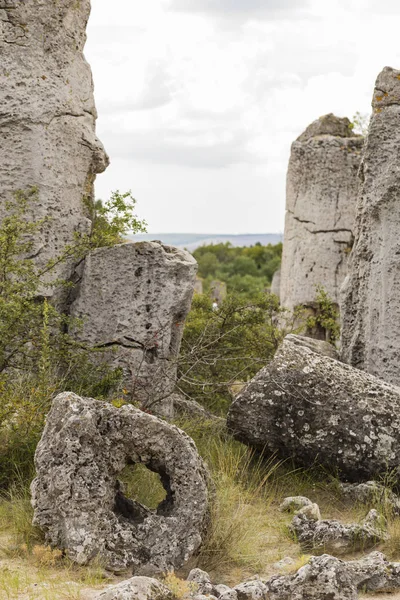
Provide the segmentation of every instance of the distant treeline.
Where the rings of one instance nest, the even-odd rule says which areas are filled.
[[[208,293],[211,281],[218,280],[225,282],[229,293],[236,293],[247,296],[252,296],[270,287],[273,274],[280,267],[282,251],[282,243],[264,246],[258,243],[250,247],[233,247],[229,242],[214,245],[202,246],[196,249],[193,253],[199,265],[199,277],[204,280],[204,291]]]

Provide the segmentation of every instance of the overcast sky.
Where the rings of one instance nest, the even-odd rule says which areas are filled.
[[[284,224],[285,178],[291,143],[311,121],[328,112],[351,118],[356,111],[369,112],[374,79],[385,65],[400,68],[400,0],[112,0],[92,0],[86,55],[93,69],[98,116],[98,134],[110,156],[111,164],[106,173],[97,178],[96,196],[105,199],[113,189],[131,190],[138,201],[138,214],[149,222],[149,232],[241,233],[282,232]]]

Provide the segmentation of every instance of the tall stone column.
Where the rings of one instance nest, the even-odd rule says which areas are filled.
[[[90,10],[90,0],[0,0],[0,88],[1,92],[0,113],[0,219],[5,209],[5,203],[17,189],[25,190],[33,186],[38,188],[38,201],[32,209],[34,219],[46,217],[50,220],[35,237],[34,255],[39,265],[44,265],[51,258],[57,257],[74,238],[74,231],[85,232],[90,228],[89,213],[83,198],[92,196],[95,176],[106,168],[108,159],[95,133],[96,111],[94,102],[91,70],[83,55],[86,38],[85,32]],[[72,268],[72,264],[60,264],[52,275],[69,278]],[[50,287],[46,294],[53,294]]]
[[[349,273],[342,290],[342,358],[352,365],[375,375],[391,383],[400,385],[400,71],[386,67],[377,78],[372,102],[373,112],[369,128],[361,170],[361,184],[357,207],[355,242],[350,258]]]
[[[339,290],[347,272],[347,261],[353,238],[353,226],[355,215],[358,181],[357,175],[360,163],[363,144],[363,137],[353,135],[349,120],[329,114],[313,122],[292,145],[287,177],[286,215],[280,289],[281,305],[291,310],[298,306],[314,307],[317,286],[322,285],[335,303],[339,303]]]

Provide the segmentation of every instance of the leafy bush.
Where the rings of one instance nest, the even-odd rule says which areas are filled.
[[[339,340],[340,334],[339,313],[338,309],[322,285],[316,286],[316,297],[314,314],[308,317],[306,322],[307,330],[311,332],[319,331],[324,335],[325,339],[333,345]]]
[[[278,299],[273,295],[264,293],[256,296],[249,300],[240,295],[229,295],[217,310],[213,310],[211,299],[205,295],[195,295],[190,313],[185,326],[178,366],[178,388],[185,394],[198,401],[216,413],[225,413],[231,401],[231,388],[238,382],[246,381],[257,373],[273,356],[284,335],[293,329],[293,321],[279,305]]]

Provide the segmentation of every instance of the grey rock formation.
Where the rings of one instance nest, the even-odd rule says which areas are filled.
[[[182,565],[200,546],[208,512],[207,472],[192,440],[182,431],[157,418],[128,405],[118,409],[109,404],[91,399],[83,399],[71,393],[62,393],[55,398],[41,439],[36,450],[35,461],[37,476],[32,485],[32,501],[34,509],[34,523],[43,530],[47,544],[63,549],[72,560],[83,565],[97,557],[111,570],[118,571],[132,567],[135,574],[170,570]],[[125,497],[117,477],[127,464],[142,463],[159,474],[168,496],[155,511]]]
[[[94,251],[86,258],[82,277],[76,298],[71,307],[71,316],[83,320],[83,327],[74,333],[76,338],[92,347],[105,349],[98,357],[111,366],[123,368],[125,385],[135,398],[143,402],[148,409],[156,409],[158,400],[168,397],[174,390],[178,354],[186,316],[190,309],[197,267],[195,259],[188,252],[154,242],[124,243],[111,248],[102,248]]]
[[[366,481],[368,482],[358,484],[344,483],[340,483],[340,490],[343,498],[356,504],[377,505],[381,506],[385,512],[394,515],[400,515],[400,497],[391,490],[375,481]]]
[[[308,564],[298,570],[294,575],[282,576],[276,576],[272,578],[266,583],[268,590],[268,600],[357,600],[358,596],[356,587],[353,582],[351,576],[346,567],[346,563],[334,557],[325,554],[319,557],[312,557]]]
[[[308,520],[315,521],[320,521],[321,519],[321,515],[319,507],[319,505],[315,503],[312,503],[312,504],[304,506],[300,509],[298,510],[296,514],[300,515],[304,515]]]
[[[196,568],[191,570],[187,578],[188,582],[195,584],[197,593],[207,595],[213,593],[213,586],[210,577],[208,573],[198,568]]]
[[[374,552],[358,560],[346,562],[346,567],[351,576],[354,583],[358,589],[364,592],[394,592],[400,590],[400,563],[392,563],[387,560],[384,554],[378,552]]]
[[[398,257],[400,250],[400,239],[398,234],[400,225],[400,214],[397,191],[400,185],[400,173],[398,167],[400,159],[400,132],[398,126],[400,111],[400,71],[386,67],[377,78],[372,102],[373,110],[361,170],[361,182],[357,210],[355,241],[349,264],[349,275],[344,284],[342,292],[342,357],[347,362],[396,385],[400,384],[399,354],[400,350],[399,320],[400,314],[400,271]]]
[[[295,536],[303,551],[310,552],[329,552],[335,555],[358,551],[373,547],[378,543],[387,540],[388,536],[381,519],[376,510],[371,510],[361,524],[343,524],[336,520],[316,520],[301,512],[294,517],[291,526],[291,530]]]
[[[228,426],[236,438],[261,450],[277,454],[281,458],[292,458],[300,466],[322,465],[329,470],[339,471],[344,479],[355,482],[364,481],[389,470],[398,471],[400,462],[400,389],[384,382],[373,376],[303,346],[300,339],[295,344],[292,336],[287,336],[272,362],[258,373],[233,401],[228,416]]]
[[[295,512],[307,506],[311,506],[313,503],[307,497],[301,496],[294,496],[292,497],[286,497],[280,505],[278,509],[282,512]]]
[[[116,585],[111,586],[105,591],[96,596],[96,600],[173,600],[173,594],[169,589],[158,580],[151,578],[141,576],[135,577]]]
[[[273,275],[271,285],[271,293],[276,295],[279,299],[280,298],[280,294],[281,276],[281,268],[279,268]]]
[[[90,219],[82,198],[91,198],[95,176],[106,168],[108,159],[101,144],[95,134],[96,111],[94,103],[91,71],[82,53],[86,38],[85,30],[90,10],[90,0],[60,0],[53,2],[46,0],[1,0],[0,5],[0,42],[2,94],[0,113],[0,193],[2,200],[0,215],[4,214],[5,202],[18,189],[24,190],[37,185],[39,198],[32,211],[36,220],[47,216],[50,220],[40,234],[35,235],[35,246],[32,253],[40,265],[59,255],[67,244],[73,242],[74,232],[87,232],[90,228]],[[60,264],[53,275],[70,277],[72,264]],[[46,288],[46,295],[52,296],[52,288]]]
[[[268,589],[267,584],[259,580],[255,580],[253,581],[249,581],[236,586],[233,589],[236,593],[238,600],[267,600],[268,596]]]
[[[352,133],[348,119],[341,119],[329,114],[312,123],[292,145],[287,177],[286,213],[280,289],[281,304],[291,310],[300,305],[314,308],[316,285],[323,285],[331,299],[338,305],[340,288],[347,272],[347,256],[352,244],[358,184],[357,172],[360,164],[363,138]]]

